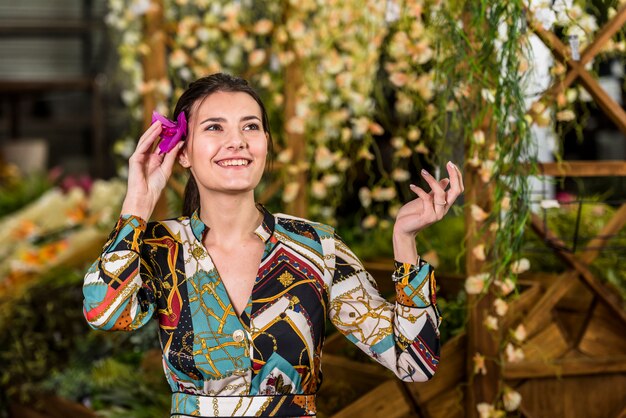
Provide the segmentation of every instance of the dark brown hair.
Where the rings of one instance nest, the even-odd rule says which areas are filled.
[[[175,108],[173,117],[175,121],[181,112],[184,112],[187,120],[190,121],[194,104],[216,92],[241,92],[246,93],[252,97],[258,104],[261,110],[263,130],[268,135],[268,164],[271,164],[271,160],[273,155],[273,143],[269,125],[269,119],[264,105],[259,95],[248,83],[245,79],[222,73],[217,73],[206,77],[201,78],[191,83],[181,96],[178,101]],[[200,207],[200,198],[198,188],[195,180],[191,172],[185,188],[183,203],[183,216],[189,216]]]

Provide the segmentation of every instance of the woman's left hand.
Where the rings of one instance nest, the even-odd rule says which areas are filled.
[[[431,175],[426,170],[422,170],[422,175],[431,188],[430,194],[414,184],[410,186],[411,190],[418,195],[418,197],[402,206],[398,212],[394,226],[394,235],[397,235],[414,238],[417,232],[442,219],[453,204],[456,199],[464,190],[462,175],[457,166],[450,162],[446,166],[450,177],[438,181]],[[451,187],[446,191],[448,185]]]

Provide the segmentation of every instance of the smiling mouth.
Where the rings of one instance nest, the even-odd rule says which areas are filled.
[[[245,166],[249,165],[251,162],[250,160],[242,159],[229,159],[225,160],[222,160],[217,162],[218,165],[224,167]]]

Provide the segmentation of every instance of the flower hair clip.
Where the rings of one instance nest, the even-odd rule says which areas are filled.
[[[179,141],[180,142],[187,133],[187,124],[186,117],[184,112],[180,112],[175,122],[167,118],[155,111],[153,111],[151,124],[157,121],[161,121],[162,127],[161,135],[162,140],[159,144],[159,154],[167,153],[173,149]]]

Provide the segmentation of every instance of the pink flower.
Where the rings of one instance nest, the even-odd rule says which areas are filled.
[[[177,118],[177,122],[175,122],[166,118],[157,112],[155,110],[152,115],[152,123],[159,121],[161,122],[162,126],[161,136],[162,140],[159,144],[160,154],[166,153],[172,150],[176,145],[187,133],[187,124],[186,117],[184,112],[180,112]]]

